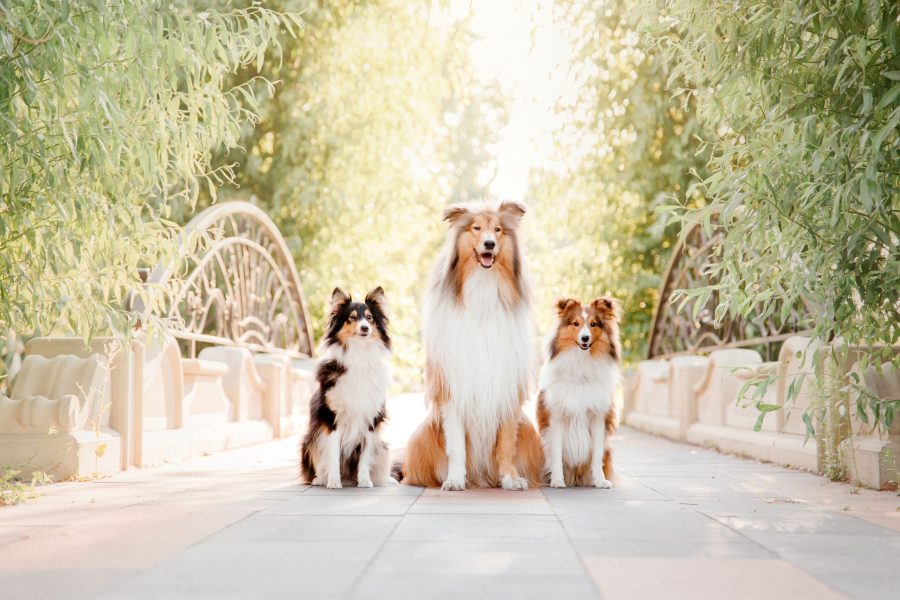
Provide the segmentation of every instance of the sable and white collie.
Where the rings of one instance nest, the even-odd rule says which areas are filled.
[[[351,297],[338,288],[333,291],[327,330],[323,343],[323,354],[316,371],[317,389],[310,401],[308,429],[300,449],[301,473],[306,482],[331,488],[342,488],[342,479],[354,480],[358,487],[398,484],[391,476],[389,449],[381,437],[381,430],[387,418],[385,405],[386,393],[390,383],[390,342],[384,292],[380,286],[367,295],[363,303],[353,302]]]
[[[515,201],[498,204],[479,203],[454,204],[443,211],[443,219],[450,224],[446,244],[435,265],[425,302],[424,339],[426,358],[426,401],[430,414],[409,439],[403,472],[405,483],[428,486],[442,485],[445,490],[463,490],[467,485],[522,490],[530,484],[540,486],[541,452],[539,436],[522,409],[533,368],[532,336],[533,330],[530,297],[517,233],[525,208]]]
[[[575,299],[561,299],[557,304],[559,322],[548,343],[548,359],[542,371],[537,408],[537,417],[545,452],[545,477],[549,476],[549,486],[559,488],[575,485],[585,485],[611,489],[612,463],[609,440],[618,422],[613,396],[620,379],[620,348],[618,324],[621,317],[621,305],[613,298],[601,297],[584,306]]]

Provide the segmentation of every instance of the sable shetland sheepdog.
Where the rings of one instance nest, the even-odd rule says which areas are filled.
[[[526,489],[529,483],[540,486],[541,454],[540,438],[522,409],[532,369],[532,320],[528,290],[517,233],[525,208],[517,202],[504,202],[500,204],[471,203],[448,206],[442,217],[450,224],[446,245],[435,266],[425,300],[424,341],[426,356],[426,400],[430,414],[409,440],[403,472],[405,483],[428,486],[442,485],[444,490],[463,490],[466,485]]]
[[[537,417],[545,452],[545,477],[549,476],[549,486],[559,488],[575,485],[590,485],[600,488],[611,488],[612,466],[609,439],[618,422],[612,397],[620,378],[620,349],[618,323],[621,317],[621,305],[613,298],[601,297],[584,306],[575,299],[560,299],[557,304],[559,319],[557,329],[551,335],[548,347],[548,359],[542,371],[537,408]]]
[[[300,452],[302,478],[313,485],[325,485],[329,488],[342,488],[342,479],[355,480],[358,487],[398,484],[391,476],[389,451],[386,443],[381,438],[381,430],[386,418],[385,399],[390,380],[390,342],[384,292],[380,286],[367,295],[363,303],[355,302],[338,287],[333,291],[327,330],[323,343],[324,353],[315,373],[318,387],[310,401],[309,424]]]

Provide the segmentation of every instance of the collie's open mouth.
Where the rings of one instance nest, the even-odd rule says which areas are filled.
[[[590,348],[591,344],[589,343],[580,343],[580,348],[583,350],[587,350]]]
[[[480,264],[483,268],[491,268],[495,258],[492,253],[487,252],[480,254],[476,253]]]

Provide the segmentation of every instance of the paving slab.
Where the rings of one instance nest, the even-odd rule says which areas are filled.
[[[43,489],[40,499],[0,510],[0,596],[4,600],[40,598],[166,599],[239,598],[564,598],[894,598],[900,560],[900,496],[825,481],[822,477],[668,441],[624,428],[614,437],[617,475],[614,489],[532,489],[516,493],[496,489],[449,492],[405,486],[332,490],[297,483],[296,437],[170,465],[127,472],[97,481],[56,484]],[[390,434],[395,443],[409,433],[395,427]]]

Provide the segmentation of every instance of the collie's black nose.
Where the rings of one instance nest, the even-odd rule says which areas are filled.
[[[588,335],[582,335],[581,337],[581,341],[585,343],[587,343],[589,340],[590,339]]]
[[[496,245],[494,241],[489,240],[484,242],[484,245],[485,249],[490,250],[494,249],[495,245]]]
[[[368,333],[369,329],[369,326],[364,324],[360,327],[361,332],[366,333]]]

